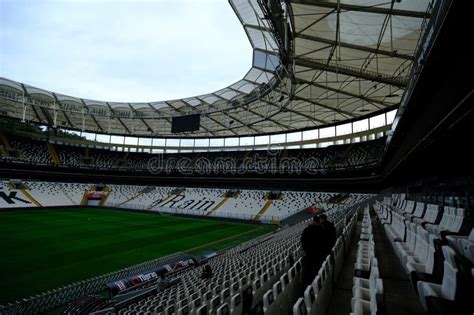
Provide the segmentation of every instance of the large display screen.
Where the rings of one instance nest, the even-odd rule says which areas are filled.
[[[194,115],[189,115],[177,117],[172,117],[172,127],[171,132],[173,133],[190,132],[199,130],[200,126],[200,115],[198,114],[192,114]]]

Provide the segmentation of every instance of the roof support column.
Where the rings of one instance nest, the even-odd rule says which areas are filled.
[[[56,99],[54,99],[53,106],[53,127],[56,127],[57,125],[57,108],[56,108],[57,106]]]
[[[25,93],[23,90],[22,95],[22,122],[25,122],[26,120],[26,100]]]
[[[82,122],[81,131],[84,132],[85,130],[85,106],[83,103],[82,110]]]

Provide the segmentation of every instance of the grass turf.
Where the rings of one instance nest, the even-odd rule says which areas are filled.
[[[207,250],[218,250],[244,241],[274,230],[275,226],[255,225],[149,214],[87,208],[9,211],[0,213],[0,248],[2,253],[0,261],[0,305],[64,285],[176,252],[190,250],[195,254]]]

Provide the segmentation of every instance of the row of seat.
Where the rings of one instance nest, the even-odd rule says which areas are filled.
[[[119,311],[119,314],[143,314],[151,312],[159,314],[239,314],[257,307],[269,309],[285,309],[291,294],[297,284],[301,270],[301,263],[298,259],[300,255],[298,240],[303,225],[297,225],[275,235],[272,240],[249,248],[238,247],[208,261],[214,273],[211,279],[205,280],[200,278],[201,268],[187,270],[175,276],[180,280],[178,284],[171,288],[162,291],[139,302]],[[291,262],[290,256],[295,258],[296,262]]]
[[[361,227],[361,233],[356,256],[355,271],[355,276],[353,279],[353,286],[352,290],[353,296],[351,302],[352,310],[351,314],[356,315],[381,313],[381,309],[383,309],[383,283],[379,272],[378,261],[375,252],[375,245],[372,221],[368,207],[364,209]]]
[[[448,234],[460,232],[465,224],[465,210],[446,206],[442,214],[437,205],[427,205],[404,199],[401,195],[393,198],[385,198],[383,202],[377,202],[374,207],[382,223],[389,240],[399,260],[405,271],[409,276],[412,284],[416,291],[424,308],[429,311],[439,310],[440,305],[465,303],[465,298],[461,288],[463,283],[472,286],[472,272],[467,271],[468,278],[463,280],[457,262],[455,246],[466,248],[461,254],[472,261],[472,241],[469,241],[468,236],[452,236]],[[473,268],[472,264],[466,268]],[[471,238],[473,233],[471,229]]]
[[[439,205],[429,204],[408,200],[398,197],[391,201],[392,197],[384,200],[385,210],[394,210],[403,216],[407,220],[423,226],[430,233],[441,237],[447,233],[459,233],[463,227],[466,217],[466,213],[465,209],[446,206],[442,209]]]
[[[392,236],[399,234],[396,238],[405,237],[405,226],[404,221],[411,222],[422,227],[430,234],[450,245],[457,253],[474,264],[474,229],[472,226],[472,221],[467,220],[466,209],[446,206],[442,210],[438,205],[426,204],[419,202],[414,206],[414,201],[398,199],[391,204],[390,198],[382,203],[376,203],[381,213],[381,217],[386,223],[390,223],[394,219],[397,221],[391,226],[387,232]],[[409,213],[414,209],[425,209],[421,217]]]
[[[176,275],[179,280],[178,285],[160,292],[118,311],[119,314],[142,314],[152,312],[159,314],[241,314],[252,312],[258,314],[288,314],[292,309],[294,302],[302,292],[301,277],[302,270],[300,236],[307,222],[303,222],[294,226],[284,229],[267,242],[246,248],[239,246],[209,261],[215,276],[207,280],[201,280],[200,275],[201,267],[185,271]],[[318,308],[326,307],[330,296],[334,275],[340,271],[344,254],[349,248],[351,234],[356,220],[351,220],[349,224],[345,224],[353,214],[348,212],[344,209],[334,210],[327,214],[343,230],[341,235],[333,249],[333,254],[327,258],[313,284],[313,301],[318,302]],[[310,301],[311,295],[308,289],[305,296]],[[316,305],[311,306],[316,310]]]
[[[327,256],[311,285],[307,286],[303,293],[301,289],[302,278],[301,278],[301,257],[295,265],[300,267],[296,269],[297,273],[290,278],[297,279],[289,289],[290,295],[280,295],[280,298],[275,298],[275,294],[268,291],[263,298],[263,308],[260,309],[258,303],[253,310],[253,314],[288,314],[291,310],[291,305],[293,305],[292,310],[298,314],[326,314],[329,302],[335,281],[339,273],[342,268],[344,257],[348,252],[356,221],[353,213],[344,213],[344,211],[331,211],[327,213],[334,222],[338,222],[336,225],[336,230],[341,230],[341,233],[332,249],[331,254]],[[352,217],[348,225],[343,224]],[[275,304],[281,305],[277,308],[271,306]],[[294,273],[290,267],[289,274]],[[302,293],[303,297],[297,298]],[[296,300],[295,305],[291,303]]]

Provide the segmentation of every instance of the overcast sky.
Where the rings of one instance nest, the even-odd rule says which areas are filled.
[[[73,96],[106,101],[146,102],[188,97],[216,91],[240,80],[251,67],[252,55],[251,46],[237,17],[226,0],[140,0],[84,0],[80,1],[66,0],[0,0],[0,76],[52,91]]]

